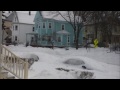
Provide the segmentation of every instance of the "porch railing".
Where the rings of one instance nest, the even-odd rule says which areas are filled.
[[[21,59],[21,58],[17,56],[5,47],[6,46],[0,45],[2,49],[2,56],[1,54],[2,58],[2,67],[8,71],[19,79],[28,79],[28,64],[27,60],[25,61]]]

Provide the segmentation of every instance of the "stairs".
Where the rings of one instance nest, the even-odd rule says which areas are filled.
[[[15,79],[15,77],[9,74],[9,72],[5,70],[2,70],[1,77],[1,79]]]

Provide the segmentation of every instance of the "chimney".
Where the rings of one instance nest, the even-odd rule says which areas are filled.
[[[31,15],[31,11],[29,11],[29,15]]]

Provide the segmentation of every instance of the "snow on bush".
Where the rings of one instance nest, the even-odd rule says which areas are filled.
[[[79,79],[94,79],[94,73],[86,71],[81,71],[83,72],[76,72],[78,80]]]
[[[65,64],[76,65],[81,65],[85,64],[84,61],[75,59],[69,59],[64,62]]]

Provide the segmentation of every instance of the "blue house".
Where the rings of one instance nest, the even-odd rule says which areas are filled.
[[[37,44],[41,46],[52,46],[50,45],[54,44],[54,46],[61,47],[71,46],[71,47],[75,45],[74,31],[73,30],[72,26],[67,22],[66,22],[64,18],[59,15],[57,16],[52,16],[54,15],[50,14],[50,11],[37,11],[37,12],[34,19],[35,24],[34,27],[34,34],[37,35],[38,39],[37,40]],[[83,29],[80,33],[79,44],[82,44],[83,40]]]

